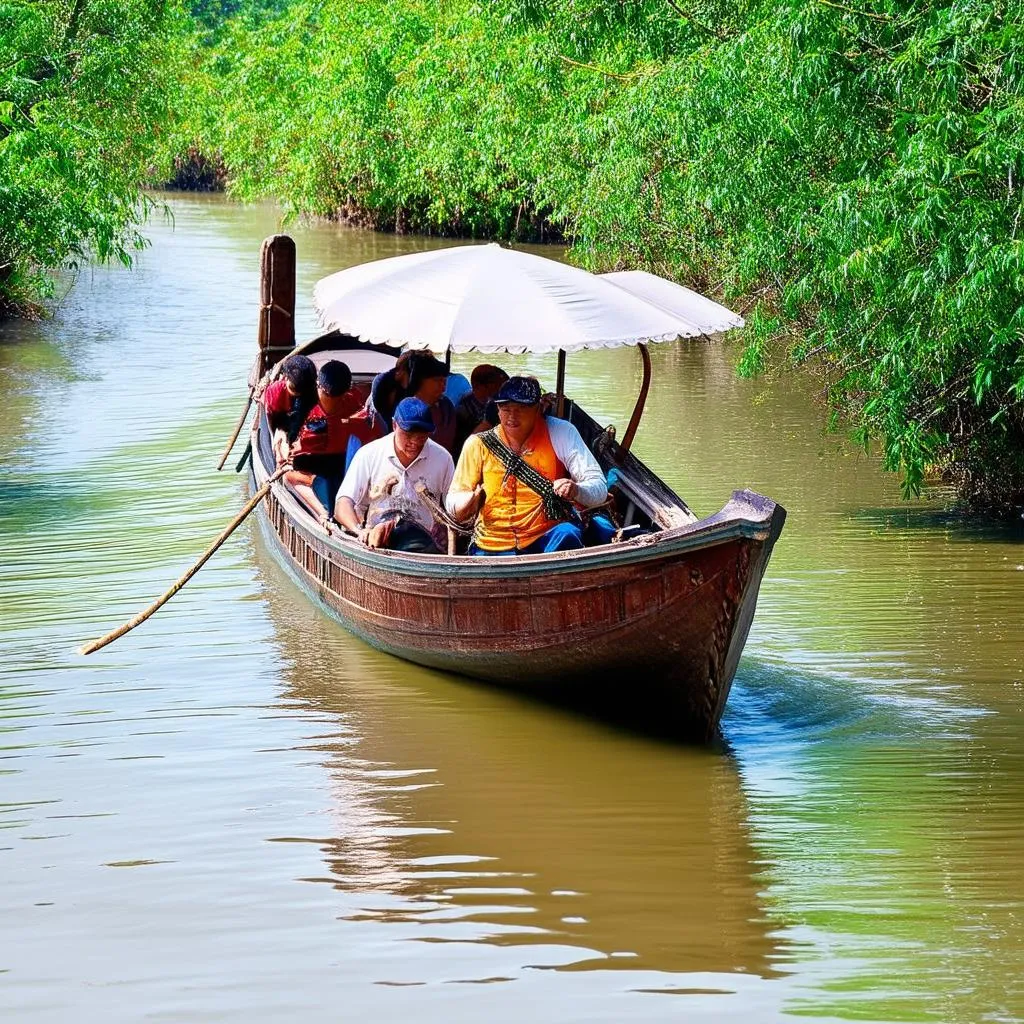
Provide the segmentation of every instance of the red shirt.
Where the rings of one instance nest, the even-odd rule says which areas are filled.
[[[285,379],[278,379],[269,384],[263,393],[262,400],[268,419],[272,421],[276,417],[287,416],[291,411],[294,399],[288,390]]]
[[[364,443],[372,438],[372,423],[363,411],[364,395],[354,387],[343,396],[343,400],[336,412],[329,415],[319,403],[310,411],[297,437],[296,455],[344,455],[347,450],[349,438],[354,435]]]

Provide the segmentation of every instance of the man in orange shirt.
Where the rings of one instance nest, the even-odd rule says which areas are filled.
[[[541,414],[541,389],[535,378],[513,377],[500,387],[496,399],[500,424],[492,430],[470,436],[463,449],[447,499],[448,511],[457,519],[464,521],[480,510],[469,553],[475,555],[512,555],[546,553],[583,547],[582,531],[576,506],[587,508],[601,504],[607,497],[606,479],[597,461],[571,423]]]

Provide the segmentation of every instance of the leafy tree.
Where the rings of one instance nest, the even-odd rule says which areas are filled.
[[[154,129],[167,116],[158,80],[159,32],[166,16],[164,0],[0,0],[0,309],[24,306],[53,287],[47,271],[61,267],[76,267],[84,257],[115,258],[129,264],[132,250],[144,244],[137,230],[148,203],[139,197]]]
[[[578,261],[594,269],[642,266],[742,300],[750,323],[741,371],[758,372],[781,354],[820,373],[833,417],[865,445],[879,442],[887,468],[902,471],[908,495],[939,469],[972,501],[1002,510],[1024,503],[1024,199],[1024,0],[505,0],[190,0],[197,19],[169,36],[174,73],[166,83],[174,115],[165,126],[141,66],[160,64],[150,35],[156,8],[139,0],[84,0],[78,5],[0,0],[0,12],[23,15],[16,37],[3,33],[8,58],[49,52],[66,71],[51,81],[22,63],[0,72],[3,124],[0,157],[13,174],[9,137],[40,157],[28,180],[42,183],[61,157],[60,182],[74,178],[85,205],[50,208],[42,188],[36,214],[7,218],[2,253],[49,221],[46,236],[73,235],[34,265],[50,266],[89,247],[102,254],[123,239],[142,150],[155,140],[159,173],[166,179],[185,153],[227,169],[229,188],[243,200],[273,195],[294,212],[341,218],[385,228],[513,238],[568,238]],[[83,23],[116,9],[129,17],[116,42],[100,33],[83,36],[103,59],[82,76],[78,51],[58,43],[79,7]],[[104,177],[105,160],[121,147],[114,176]]]

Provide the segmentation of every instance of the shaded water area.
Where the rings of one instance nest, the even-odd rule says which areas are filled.
[[[133,614],[175,578],[244,501],[242,477],[212,470],[244,397],[244,377],[254,353],[259,241],[279,227],[273,208],[239,208],[216,198],[173,199],[174,225],[158,219],[136,270],[105,268],[83,274],[48,323],[4,325],[0,337],[0,646],[0,1013],[6,1021],[270,1021],[293,1020],[458,1021],[879,1020],[1003,1021],[1024,1020],[1024,535],[956,518],[942,493],[908,506],[873,461],[823,432],[807,380],[737,381],[736,342],[660,346],[640,454],[703,515],[721,507],[734,487],[751,486],[785,504],[790,518],[772,561],[717,748],[692,749],[394,660],[356,641],[295,589],[252,523],[154,620],[88,660],[75,647]],[[317,227],[297,229],[301,338],[312,334],[311,285],[344,265],[439,243]],[[570,357],[569,390],[600,420],[625,423],[640,376],[635,351]],[[555,367],[531,363],[550,383]]]

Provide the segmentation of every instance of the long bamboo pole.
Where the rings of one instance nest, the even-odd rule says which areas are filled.
[[[242,413],[231,436],[222,454],[217,466],[218,471],[222,470],[245,424],[250,409],[252,405],[255,391],[255,387],[250,387],[248,398]]]
[[[81,655],[89,655],[118,639],[148,619],[182,589],[267,495],[273,483],[292,467],[286,464],[276,470],[246,504],[241,511],[218,536],[191,568],[170,588],[148,607],[120,627],[85,645],[80,650]]]
[[[250,440],[247,444],[242,456],[237,463],[235,469],[235,473],[240,473],[244,468],[247,461],[251,458],[252,452],[252,441]]]

